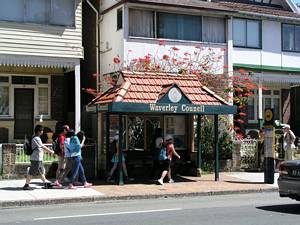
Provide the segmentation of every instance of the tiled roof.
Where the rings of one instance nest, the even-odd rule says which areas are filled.
[[[290,17],[295,18],[300,18],[300,15],[291,11],[289,11],[285,9],[266,6],[264,6],[253,4],[247,4],[243,3],[231,2],[224,1],[217,4],[224,7],[232,8],[238,11],[239,12],[246,12],[264,14],[278,16]]]
[[[120,86],[110,89],[106,92],[96,97],[92,102],[92,104],[105,104],[111,102],[145,103],[155,103],[159,99],[166,93],[167,93],[172,84],[176,84],[184,93],[187,97],[193,104],[214,105],[227,105],[228,103],[212,91],[205,87],[201,85],[197,77],[193,75],[163,74],[157,74],[144,72],[136,73],[128,72],[123,70],[122,74],[124,81]]]
[[[210,10],[211,9],[215,10],[228,11],[234,11],[234,9],[224,6],[216,4],[218,3],[204,1],[196,0],[127,0],[127,2],[136,3],[151,4],[155,4],[164,5],[168,6],[168,5],[185,7],[194,8],[206,9]]]

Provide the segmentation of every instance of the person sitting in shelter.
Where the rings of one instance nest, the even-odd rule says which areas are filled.
[[[125,159],[123,152],[119,150],[119,137],[117,134],[115,137],[114,135],[113,141],[111,146],[112,146],[114,154],[111,160],[112,164],[113,162],[113,166],[111,169],[107,178],[107,181],[109,181],[111,180],[114,173],[116,169],[120,162],[122,165],[121,164],[125,177],[125,179],[128,179],[128,175],[126,166]]]

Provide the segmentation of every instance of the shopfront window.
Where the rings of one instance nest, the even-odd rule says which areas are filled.
[[[134,117],[129,115],[127,123],[128,137],[128,150],[141,151],[145,150],[144,149],[144,118],[142,117],[136,116]]]
[[[170,135],[173,137],[174,145],[176,149],[186,149],[187,144],[186,143],[186,129],[185,116],[166,116],[165,119],[165,135]]]

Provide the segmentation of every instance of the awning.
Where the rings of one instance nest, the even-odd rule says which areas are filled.
[[[19,67],[17,66],[31,67],[52,68],[74,68],[76,64],[80,64],[80,59],[70,58],[48,57],[44,57],[40,56],[39,57],[35,56],[29,56],[21,55],[23,56],[17,55],[7,55],[3,54],[1,55],[0,56],[0,66],[14,66]]]
[[[261,73],[257,73],[253,75],[253,80],[258,82],[259,81],[271,83],[275,83],[290,84],[300,84],[300,73],[299,75],[285,74],[271,74]]]
[[[201,84],[196,76],[192,75],[166,74],[165,73],[161,74],[146,72],[133,73],[126,71],[122,71],[119,78],[118,85],[99,95],[88,105],[92,107],[96,105],[97,112],[124,113],[150,113],[173,114],[236,114],[236,106],[233,106],[228,103],[211,90]]]

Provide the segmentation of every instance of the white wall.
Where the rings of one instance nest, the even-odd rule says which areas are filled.
[[[200,51],[202,56],[206,56],[209,51],[213,52],[218,55],[222,55],[222,60],[220,62],[216,62],[214,67],[216,71],[215,72],[220,74],[224,73],[224,65],[227,64],[227,55],[226,51],[227,45],[225,44],[209,44],[193,42],[185,41],[167,41],[164,46],[159,46],[159,41],[154,39],[136,38],[128,38],[124,43],[124,59],[127,63],[134,59],[138,59],[139,57],[143,57],[149,54],[153,56],[157,59],[162,59],[164,54],[170,55],[169,51],[172,47],[176,46],[179,50],[177,53],[179,57],[184,57],[184,52],[190,53],[193,57],[194,51],[199,51],[195,47],[200,45],[204,48]]]
[[[82,37],[82,4],[81,0],[76,0],[76,7],[75,28],[67,28],[56,26],[52,26],[29,24],[25,24],[9,22],[0,22],[0,54],[26,55],[37,56],[63,57],[76,58],[83,58]]]
[[[117,11],[121,6],[110,11],[104,15],[103,16],[100,26],[100,41],[101,41],[100,45],[101,57],[100,70],[100,74],[106,74],[115,71],[119,70],[119,67],[116,67],[113,62],[113,58],[119,55],[121,59],[122,57],[123,59],[124,39],[124,34],[123,36],[124,29],[118,30],[117,29]]]
[[[281,49],[282,43],[281,26],[281,22],[269,21],[262,21],[262,49],[240,48],[234,48],[233,59],[233,63],[243,64],[264,65],[264,66],[293,67],[300,68],[300,53],[282,52]]]
[[[105,10],[114,5],[118,3],[120,1],[116,0],[99,0],[100,2],[100,9],[101,11]]]

